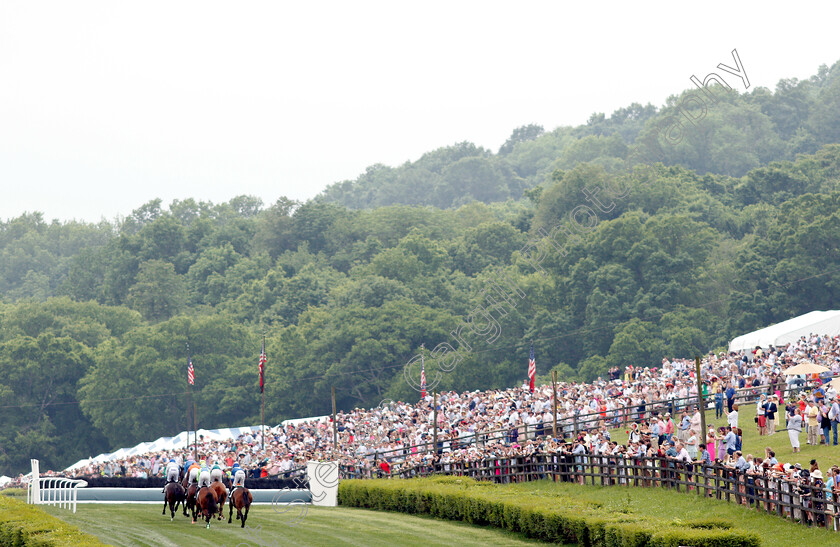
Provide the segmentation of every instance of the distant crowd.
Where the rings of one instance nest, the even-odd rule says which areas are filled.
[[[333,426],[330,420],[313,420],[266,430],[265,449],[260,434],[248,434],[226,441],[198,440],[198,458],[229,469],[235,461],[253,477],[286,476],[309,460],[339,461],[345,472],[360,475],[389,474],[431,461],[445,463],[536,453],[540,451],[575,451],[590,454],[659,454],[687,461],[719,461],[741,467],[779,466],[771,457],[750,458],[742,453],[739,411],[743,404],[755,404],[758,411],[755,425],[763,434],[772,435],[783,423],[793,444],[793,430],[801,429],[810,444],[837,441],[837,424],[840,420],[836,389],[824,383],[828,376],[840,374],[840,337],[811,335],[783,348],[711,354],[701,361],[702,392],[716,418],[727,419],[727,427],[701,429],[694,359],[664,359],[656,366],[628,366],[625,370],[611,369],[606,377],[590,383],[562,382],[557,383],[557,431],[555,436],[552,385],[538,386],[532,394],[527,385],[503,390],[438,393],[436,415],[431,392],[415,403],[387,401],[372,409],[359,409],[337,413],[338,447],[333,445]],[[109,462],[91,464],[71,472],[47,472],[52,475],[145,477],[162,477],[170,457],[182,463],[192,458],[187,448],[138,455]],[[825,365],[830,371],[823,376],[785,377],[782,370],[805,360]],[[609,429],[626,427],[627,444],[613,442]],[[438,446],[432,446],[436,431]]]

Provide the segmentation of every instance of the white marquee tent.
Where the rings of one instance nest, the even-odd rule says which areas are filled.
[[[83,467],[91,463],[100,463],[157,451],[180,449],[187,446],[188,439],[191,444],[193,437],[193,432],[183,431],[173,437],[162,437],[154,441],[141,443],[133,447],[120,449],[114,452],[101,454],[96,457],[80,460],[66,469],[71,470]],[[197,432],[199,436],[203,435],[205,440],[215,440],[236,439],[240,434],[250,433],[255,434],[261,430],[260,426],[249,426],[251,427],[228,428],[211,430],[199,429]],[[266,426],[266,430],[272,429]]]
[[[814,311],[764,328],[735,338],[729,344],[729,351],[753,350],[756,346],[767,348],[771,345],[778,347],[797,341],[800,337],[814,334],[835,336],[840,335],[840,310],[830,310],[828,311]]]

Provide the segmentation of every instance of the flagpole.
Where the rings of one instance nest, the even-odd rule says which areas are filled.
[[[188,377],[188,400],[187,417],[188,421],[187,428],[187,450],[189,446],[190,413],[192,405],[191,400],[191,385]],[[188,355],[188,375],[189,373],[189,366],[191,362],[190,350],[189,346],[189,342],[187,340],[186,347]],[[194,450],[193,460],[195,460],[196,455]]]
[[[265,367],[267,363],[267,357],[263,363],[261,377],[261,395],[262,399],[261,410],[261,428],[262,446],[262,450],[265,451],[265,433],[264,429],[265,421],[265,402],[264,383]],[[265,333],[263,336],[262,351],[262,355],[265,355]]]
[[[194,401],[193,406],[194,430],[194,451],[195,461],[199,461],[197,451],[197,411],[196,404]]]
[[[552,374],[552,385],[553,407],[553,435],[556,440],[557,437],[557,390],[556,386],[557,378],[557,371],[553,369]]]

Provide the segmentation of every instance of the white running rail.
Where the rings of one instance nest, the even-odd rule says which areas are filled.
[[[32,471],[30,481],[27,490],[27,503],[38,504],[47,504],[70,509],[75,513],[77,500],[77,489],[87,486],[87,482],[83,480],[71,479],[60,477],[40,477],[38,459],[31,459]]]

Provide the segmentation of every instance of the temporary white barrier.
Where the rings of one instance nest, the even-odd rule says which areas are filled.
[[[338,466],[338,462],[319,462],[309,461],[307,464],[307,475],[311,494],[312,504],[316,506],[337,507],[337,495],[339,479]]]
[[[32,469],[31,478],[27,491],[27,503],[36,504],[46,504],[71,509],[75,514],[77,499],[77,489],[87,486],[87,482],[83,480],[69,479],[61,477],[40,477],[38,459],[31,459]]]

